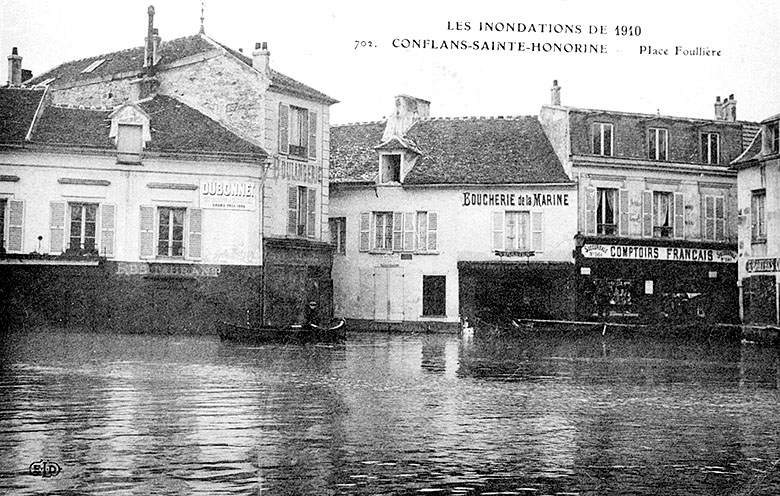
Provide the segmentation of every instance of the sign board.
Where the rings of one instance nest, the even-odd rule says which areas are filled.
[[[755,258],[746,260],[746,271],[749,273],[765,273],[780,272],[780,258]]]
[[[581,249],[582,255],[586,258],[615,259],[625,259],[659,261],[672,261],[718,263],[736,263],[737,255],[735,251],[697,248],[686,248],[654,246],[616,245],[584,244]]]
[[[218,277],[221,270],[221,265],[198,264],[174,263],[117,262],[117,275],[126,275],[133,276],[138,275],[151,277],[168,278],[188,278],[211,277]]]
[[[554,206],[565,207],[570,205],[569,193],[548,193],[544,192],[534,193],[511,192],[503,193],[478,193],[466,191],[462,193],[462,201],[461,206],[513,207],[541,207]]]
[[[257,207],[258,188],[253,182],[247,181],[202,181],[200,187],[200,207],[206,209],[240,210],[255,211]]]

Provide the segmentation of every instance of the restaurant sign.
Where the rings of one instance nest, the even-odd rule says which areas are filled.
[[[188,278],[211,277],[218,277],[221,269],[220,265],[176,263],[162,263],[130,262],[117,262],[117,275],[137,275],[160,278]]]
[[[767,273],[780,272],[780,258],[755,258],[746,260],[746,271],[749,273]]]
[[[703,262],[710,263],[736,263],[737,255],[735,251],[697,248],[688,248],[653,246],[612,245],[592,244],[584,244],[581,249],[582,255],[586,258],[617,259],[651,260],[662,261]]]
[[[243,182],[237,181],[202,181],[200,187],[201,208],[208,209],[212,209],[243,210],[252,211],[256,210],[257,198],[257,188],[254,183],[247,181]]]

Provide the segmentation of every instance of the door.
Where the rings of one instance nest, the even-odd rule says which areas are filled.
[[[404,320],[404,280],[403,269],[399,267],[395,267],[385,268],[375,268],[374,275],[375,315],[375,321],[392,322],[399,322]]]

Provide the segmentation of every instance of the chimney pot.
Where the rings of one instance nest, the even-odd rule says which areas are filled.
[[[18,47],[12,47],[12,55],[18,55]]]
[[[255,50],[258,50],[262,48],[262,43],[260,42],[256,42],[255,45]]]
[[[253,58],[252,62],[252,66],[260,72],[267,75],[269,72],[270,52],[267,49],[267,42],[257,42],[255,45],[255,50],[252,54]]]
[[[553,85],[551,89],[551,105],[556,106],[561,106],[561,101],[560,94],[561,88],[558,84],[557,79],[553,81]]]

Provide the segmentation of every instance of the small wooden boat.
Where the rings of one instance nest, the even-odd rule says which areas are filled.
[[[218,330],[221,340],[226,341],[253,343],[333,343],[346,341],[346,321],[342,318],[334,327],[324,327],[312,324],[309,328],[296,324],[285,327],[253,327],[220,321],[218,325]]]

